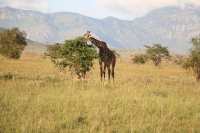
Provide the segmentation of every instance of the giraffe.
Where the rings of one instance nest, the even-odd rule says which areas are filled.
[[[88,41],[89,41],[99,49],[99,58],[100,56],[99,60],[100,70],[101,81],[102,81],[104,77],[104,79],[105,81],[106,69],[108,70],[108,78],[110,81],[111,74],[114,82],[115,74],[115,69],[116,61],[116,57],[113,51],[110,50],[107,45],[106,42],[105,42],[98,40],[92,36],[90,31],[88,31],[84,34],[84,38]]]

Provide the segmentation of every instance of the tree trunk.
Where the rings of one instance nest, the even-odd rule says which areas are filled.
[[[154,61],[154,65],[157,66],[159,66],[161,62],[161,58],[162,57],[158,56],[156,57],[155,57]]]

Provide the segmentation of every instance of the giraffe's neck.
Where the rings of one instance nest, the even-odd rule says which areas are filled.
[[[89,38],[89,39],[91,43],[95,45],[96,47],[100,49],[101,47],[101,41],[98,40],[92,37]]]

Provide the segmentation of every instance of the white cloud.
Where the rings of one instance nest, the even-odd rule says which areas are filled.
[[[153,9],[154,9],[166,6],[173,5],[177,5],[192,4],[196,4],[200,5],[200,0],[97,0],[97,5],[102,7],[112,12],[129,15],[130,16],[140,16],[149,11]]]
[[[3,6],[8,6],[22,9],[35,10],[42,11],[46,12],[48,9],[48,0],[0,0],[0,5]]]

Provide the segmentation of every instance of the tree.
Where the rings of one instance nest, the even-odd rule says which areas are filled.
[[[132,59],[134,63],[139,64],[145,64],[148,58],[147,57],[145,54],[138,54],[140,55],[135,55],[133,59]]]
[[[71,72],[76,74],[80,80],[80,78],[85,78],[86,73],[91,70],[91,69],[93,65],[93,61],[96,57],[97,59],[97,53],[94,47],[95,46],[87,45],[87,42],[84,38],[80,37],[79,37],[73,40],[66,40],[64,44],[57,44],[49,47],[48,50],[47,55],[51,57],[52,62],[58,66],[59,68],[64,69],[67,67],[68,67]]]
[[[0,54],[6,57],[16,59],[20,58],[21,54],[25,48],[26,44],[27,45],[26,39],[26,35],[23,31],[22,33],[18,28],[14,28],[12,29],[5,30],[1,32],[0,33]]]
[[[147,57],[151,60],[152,60],[155,66],[157,66],[161,63],[162,59],[162,58],[167,57],[169,57],[169,52],[167,47],[160,46],[162,45],[160,44],[155,44],[152,46],[144,46],[147,48],[146,53]]]
[[[193,46],[189,56],[186,60],[186,61],[183,66],[185,69],[189,69],[193,70],[194,74],[195,73],[197,81],[200,81],[200,36],[198,37],[192,38],[192,42]]]
[[[57,43],[54,45],[49,45],[47,48],[47,53],[45,53],[45,56],[49,56],[51,60],[54,64],[59,65],[59,63],[58,59],[61,58],[62,58],[61,55],[61,48],[62,44]]]

